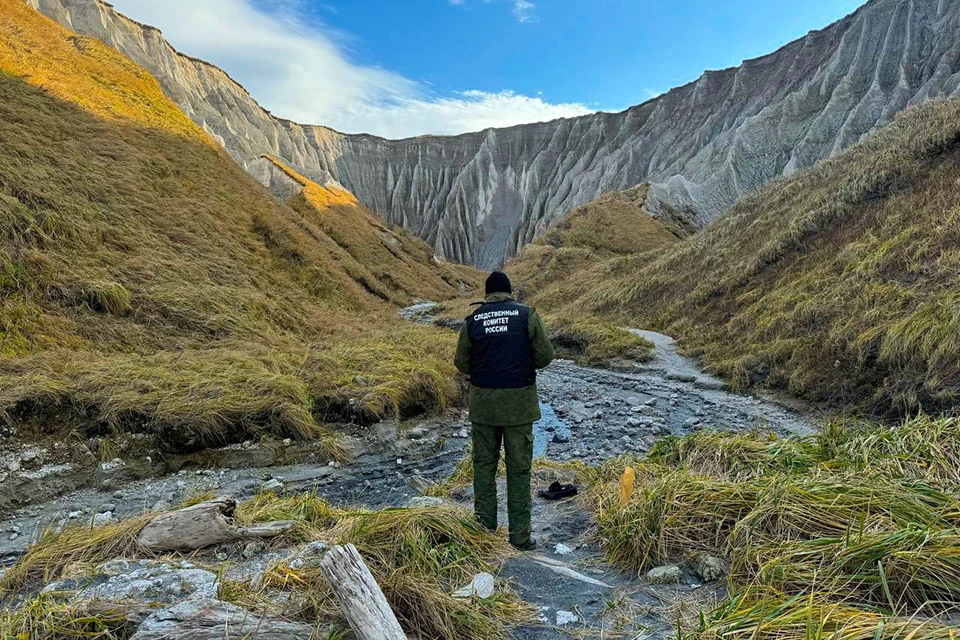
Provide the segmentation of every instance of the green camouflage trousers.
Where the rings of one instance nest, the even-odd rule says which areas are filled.
[[[525,545],[531,538],[531,476],[533,449],[533,433],[532,424],[504,427],[472,424],[475,510],[478,521],[487,528],[496,530],[498,522],[498,506],[496,476],[502,443],[504,449],[507,475],[507,491],[510,543]]]

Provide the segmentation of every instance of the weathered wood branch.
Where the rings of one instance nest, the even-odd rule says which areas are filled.
[[[150,551],[174,551],[178,550],[191,551],[244,539],[275,537],[290,530],[295,524],[290,521],[280,521],[255,525],[250,527],[239,527],[233,519],[237,502],[227,499],[217,499],[198,504],[184,509],[160,514],[142,529],[136,541],[143,548]]]
[[[339,602],[341,610],[351,626],[358,640],[407,640],[405,635],[385,596],[354,545],[350,544],[343,546],[337,546],[328,551],[320,566],[321,572],[333,590]]]

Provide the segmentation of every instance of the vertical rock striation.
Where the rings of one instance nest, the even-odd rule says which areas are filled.
[[[930,98],[956,96],[960,79],[960,0],[872,0],[852,15],[740,67],[706,73],[696,81],[619,114],[606,113],[454,136],[388,140],[368,135],[345,135],[324,127],[301,125],[272,116],[221,69],[176,52],[157,30],[129,20],[98,0],[25,0],[75,32],[101,38],[155,74],[165,90],[192,119],[220,141],[239,162],[251,170],[262,155],[274,155],[320,184],[335,180],[389,222],[403,226],[430,242],[440,256],[486,268],[499,264],[568,211],[605,193],[650,182],[652,214],[677,218],[699,227],[715,219],[741,196],[778,177],[794,173],[851,145],[905,108]]]

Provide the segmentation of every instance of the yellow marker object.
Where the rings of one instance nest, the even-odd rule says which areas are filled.
[[[635,479],[635,472],[634,468],[628,466],[625,469],[620,479],[619,488],[620,501],[621,507],[625,507],[630,501],[633,494]]]

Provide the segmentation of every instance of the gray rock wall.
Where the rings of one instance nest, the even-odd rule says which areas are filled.
[[[906,107],[931,97],[957,95],[960,77],[960,0],[872,0],[851,16],[737,68],[708,72],[696,81],[622,113],[593,115],[456,136],[387,140],[367,135],[345,135],[320,126],[304,126],[270,116],[244,89],[216,67],[175,52],[157,30],[128,20],[97,0],[25,0],[76,32],[101,38],[155,74],[166,92],[192,119],[220,141],[241,164],[254,171],[261,154],[272,154],[319,182],[337,181],[390,223],[401,225],[433,244],[439,256],[484,267],[496,266],[570,210],[605,193],[650,181],[652,214],[678,213],[699,227],[718,217],[741,196],[775,178],[798,171],[851,145]]]

